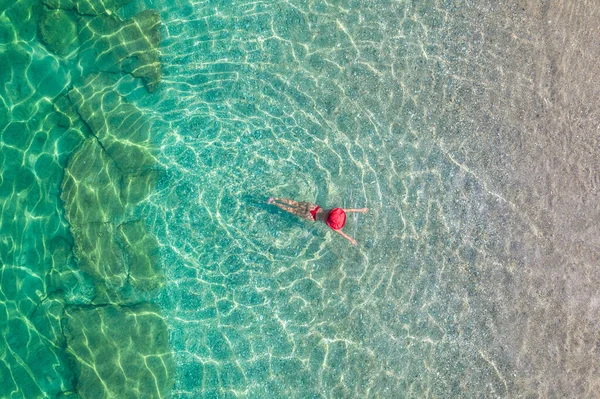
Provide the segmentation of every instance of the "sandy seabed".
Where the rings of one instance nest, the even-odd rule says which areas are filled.
[[[495,341],[514,365],[511,378],[514,382],[512,397],[594,397],[600,388],[598,357],[600,350],[600,228],[600,107],[598,101],[600,89],[597,79],[600,69],[597,59],[600,52],[599,28],[600,9],[595,1],[508,1],[501,5],[481,4],[463,9],[465,17],[477,22],[472,31],[474,46],[469,49],[479,55],[464,62],[481,89],[460,112],[459,122],[471,128],[477,140],[454,143],[452,149],[466,154],[466,165],[481,177],[511,211],[496,226],[506,226],[504,248],[504,272],[488,271],[483,283],[497,336]],[[479,58],[488,60],[484,65],[476,65]]]

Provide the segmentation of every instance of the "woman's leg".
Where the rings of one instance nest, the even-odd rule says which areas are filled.
[[[280,198],[273,198],[274,201],[281,202],[281,203],[296,207],[298,207],[300,204],[296,201],[290,199]]]
[[[290,199],[278,198],[269,198],[268,203],[276,206],[285,211],[293,214],[302,218],[309,220],[314,220],[310,212],[310,211],[316,207],[316,205],[311,203],[305,202],[298,202]]]
[[[294,214],[296,214],[297,210],[297,208],[290,207],[285,205],[274,202],[272,204],[287,212]]]

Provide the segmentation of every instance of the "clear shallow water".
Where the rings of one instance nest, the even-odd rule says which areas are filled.
[[[593,244],[581,228],[581,239],[591,258],[581,258],[561,239],[550,239],[561,224],[548,222],[547,214],[564,215],[560,207],[530,206],[548,193],[522,177],[536,164],[522,162],[523,155],[538,159],[524,135],[543,130],[518,109],[537,110],[546,100],[544,84],[561,80],[527,72],[549,60],[542,34],[532,28],[538,8],[445,2],[394,3],[388,2],[131,2],[118,9],[121,3],[46,2],[47,8],[33,0],[10,6],[0,3],[2,48],[2,100],[3,214],[0,370],[2,397],[335,397],[490,397],[590,395],[595,384],[585,351],[595,347],[594,307],[579,316],[566,306],[556,309],[575,285],[583,292],[578,303],[585,303],[587,284],[562,264],[566,255],[592,281]],[[320,225],[310,225],[264,204],[271,195],[307,200],[327,206],[370,207],[368,215],[352,215],[345,230],[360,242],[356,249]],[[552,168],[546,168],[547,181],[558,181]],[[597,215],[592,208],[580,208],[584,216]],[[576,384],[560,379],[577,376]]]

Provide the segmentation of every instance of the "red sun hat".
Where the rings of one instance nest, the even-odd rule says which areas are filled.
[[[326,220],[327,225],[334,230],[338,230],[342,229],[345,224],[346,220],[346,214],[343,209],[339,208],[333,208],[329,213]]]

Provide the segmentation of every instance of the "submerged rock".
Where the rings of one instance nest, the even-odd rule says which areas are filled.
[[[39,31],[42,40],[51,51],[59,55],[64,56],[75,50],[81,42],[78,52],[79,64],[83,76],[104,72],[115,73],[124,72],[142,80],[149,92],[153,92],[163,76],[160,61],[158,48],[160,44],[160,14],[153,10],[143,10],[129,20],[123,20],[114,12],[132,0],[106,0],[102,1],[80,0],[43,0],[44,4],[51,9],[44,12],[39,23]],[[10,32],[3,35],[10,39]],[[3,32],[0,28],[0,39]]]
[[[142,79],[147,88],[150,92],[154,91],[162,76],[162,68],[160,63],[158,47],[160,43],[160,15],[155,10],[144,10],[131,19],[123,21],[117,15],[102,15],[92,18],[81,18],[80,23],[80,40],[82,44],[79,55],[79,60],[85,74],[91,74],[99,72],[108,72],[115,73],[121,71]]]
[[[134,205],[142,201],[147,198],[156,186],[159,174],[157,170],[153,169],[141,171],[140,173],[132,173],[124,175],[121,180],[121,201],[130,205]]]
[[[77,395],[82,398],[118,397],[123,398],[160,398],[168,396],[173,383],[174,360],[169,346],[167,325],[159,315],[159,308],[148,304],[126,307],[110,305],[101,307],[77,307],[67,308],[63,319],[64,331],[68,347],[68,352],[75,367]]]
[[[125,223],[119,226],[119,230],[124,248],[124,252],[129,270],[128,278],[132,288],[141,291],[150,291],[159,288],[164,282],[164,277],[158,266],[159,248],[158,242],[154,236],[148,233],[145,223],[141,220]]]
[[[47,7],[55,9],[74,10],[78,13],[84,15],[95,15],[110,14],[115,12],[123,6],[131,2],[133,0],[104,0],[100,1],[94,0],[43,0],[43,2]]]
[[[126,202],[131,196],[137,201],[141,200],[154,188],[155,180],[153,171],[141,172],[136,175],[124,174],[95,137],[90,137],[82,145],[68,163],[63,180],[61,197],[65,210],[65,217],[70,224],[74,242],[74,252],[80,270],[93,279],[96,294],[93,303],[130,303],[138,298],[140,293],[156,289],[162,285],[163,279],[158,267],[158,242],[147,230],[143,221],[122,223],[126,216],[126,209],[134,206],[137,202]],[[128,188],[134,188],[135,194],[130,192],[124,195],[121,189],[123,180],[129,182]]]
[[[65,125],[85,125],[90,135],[69,160],[63,179],[61,197],[74,240],[74,252],[80,270],[91,277],[94,283],[94,304],[113,303],[133,303],[140,299],[143,293],[159,288],[164,281],[158,267],[158,244],[142,221],[128,221],[133,207],[146,198],[156,185],[158,173],[154,166],[156,162],[150,142],[150,123],[134,105],[127,102],[114,90],[114,80],[108,76],[101,74],[91,76],[53,105],[61,115],[59,119]]]
[[[157,163],[153,154],[154,150],[150,140],[150,121],[144,117],[140,110],[132,104],[125,101],[113,88],[114,81],[105,74],[91,76],[85,80],[84,84],[70,91],[68,97],[82,119],[86,124],[118,168],[123,172],[130,172],[134,173],[151,167]]]
[[[109,223],[122,217],[124,210],[124,205],[121,201],[119,182],[122,175],[113,162],[103,150],[94,137],[87,139],[71,159],[65,171],[62,186],[61,198],[65,206],[65,216],[71,225],[79,227],[85,224],[94,223]]]
[[[141,78],[150,92],[153,92],[160,81],[162,77],[162,69],[159,57],[158,49],[160,42],[160,15],[155,10],[145,10],[136,15],[133,19],[135,26],[139,26],[139,31],[134,28],[132,37],[138,36],[136,40],[129,45],[130,55],[121,65],[124,72],[131,73],[133,77]]]
[[[75,21],[68,12],[60,10],[44,11],[40,20],[39,28],[42,42],[47,46],[49,50],[60,56],[65,56],[75,49],[78,45],[77,27]]]
[[[91,276],[95,284],[96,296],[92,302],[99,303],[130,301],[128,297],[121,294],[127,284],[128,272],[122,249],[117,241],[115,226],[111,223],[89,223],[74,229],[75,252],[80,270]]]
[[[113,221],[122,218],[124,211],[118,183],[121,178],[121,173],[94,138],[87,139],[70,160],[64,174],[61,197],[65,210],[65,216],[71,227],[71,233],[74,239],[74,253],[77,260],[78,268],[93,279],[96,293],[95,302],[103,302],[118,299],[118,293],[127,282],[127,269],[122,251],[115,237],[116,231]]]

